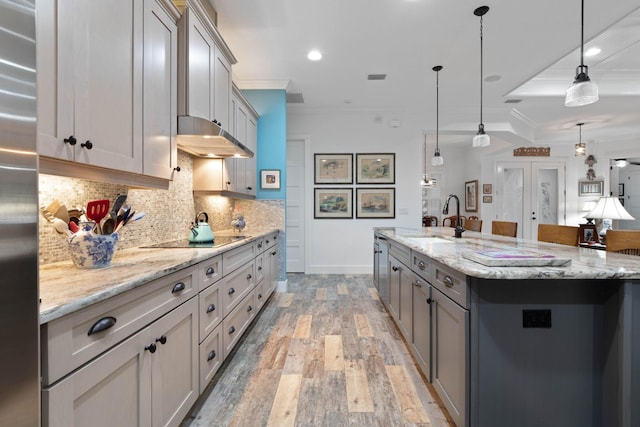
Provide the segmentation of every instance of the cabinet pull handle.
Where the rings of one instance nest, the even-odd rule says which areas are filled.
[[[209,276],[215,273],[215,271],[213,267],[208,267],[205,274],[208,276]]]
[[[252,276],[251,274],[247,274],[246,280],[247,278],[247,280],[251,280]]]
[[[258,271],[261,271],[262,270],[262,266],[258,266]]]
[[[247,309],[247,312],[251,312],[253,309],[251,305],[249,305]]]
[[[88,149],[86,150],[91,150],[93,146],[92,142],[89,140],[88,140],[85,142],[80,144],[81,146],[82,147]]]
[[[234,333],[235,332],[235,328],[236,327],[232,326],[229,328],[229,332],[228,332],[230,335]]]
[[[206,312],[206,313],[210,313],[214,311],[215,310],[215,306],[214,304],[211,304],[207,307]]]
[[[434,301],[433,299],[429,297],[429,298],[426,299],[426,302],[429,304],[433,303]]]
[[[145,351],[149,350],[148,351],[151,353],[155,353],[157,349],[157,347],[155,343],[152,343],[144,348]]]
[[[257,245],[258,249],[261,249],[262,247],[262,243],[260,243]]]
[[[96,333],[104,331],[114,326],[117,320],[115,317],[109,316],[100,319],[92,326],[88,332],[89,336]]]
[[[171,293],[176,293],[184,290],[186,286],[185,285],[183,282],[177,282],[172,289]]]
[[[422,286],[422,284],[418,281],[416,280],[414,283],[415,286],[421,288]]]
[[[396,266],[392,266],[392,270],[394,271],[398,271],[400,269]]]
[[[252,190],[252,187],[250,186],[245,188],[250,191]]]
[[[167,340],[167,337],[164,335],[163,334],[160,338],[156,338],[155,342],[159,342],[163,345],[166,344]]]
[[[67,143],[72,146],[75,146],[77,142],[76,138],[72,135],[67,138],[65,138],[63,139],[64,143]]]
[[[235,293],[235,289],[234,288],[230,288],[228,292],[228,295],[233,295],[231,294]]]
[[[215,350],[210,351],[207,357],[207,361],[210,361],[216,357],[216,353]]]
[[[418,266],[421,270],[425,270],[426,266],[426,265],[424,261],[420,261],[418,264]]]
[[[444,284],[448,287],[453,287],[454,285],[454,283],[452,279],[449,275],[446,275],[443,279]]]

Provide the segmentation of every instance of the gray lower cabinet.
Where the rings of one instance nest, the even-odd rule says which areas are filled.
[[[432,301],[431,296],[433,287],[423,280],[418,280],[414,283],[413,290],[413,297],[412,301],[413,309],[413,334],[412,349],[419,365],[427,379],[427,381],[431,381],[431,306]]]
[[[402,265],[395,257],[390,255],[389,260],[390,269],[389,274],[389,295],[387,307],[390,313],[395,320],[399,320],[400,300],[400,288]]]

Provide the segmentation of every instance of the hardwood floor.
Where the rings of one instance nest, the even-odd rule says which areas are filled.
[[[225,363],[183,426],[274,426],[447,426],[451,425],[419,373],[393,322],[380,301],[370,275],[297,275],[288,276],[288,292],[273,295],[251,329],[238,345],[232,358]]]

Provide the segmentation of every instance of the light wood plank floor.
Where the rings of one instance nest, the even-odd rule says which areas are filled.
[[[288,276],[288,292],[273,295],[251,329],[237,346],[234,354],[222,367],[183,426],[195,427],[206,426],[329,426],[452,426],[435,399],[430,386],[426,386],[394,324],[379,299],[370,275],[307,275],[297,274]]]

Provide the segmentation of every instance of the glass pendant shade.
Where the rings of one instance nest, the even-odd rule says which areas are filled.
[[[585,156],[586,154],[586,144],[581,142],[577,144],[575,144],[575,150],[574,155],[577,156]]]
[[[442,156],[440,155],[440,151],[438,150],[437,149],[431,160],[431,164],[434,166],[440,166],[444,164],[444,160]]]
[[[577,79],[572,86],[566,90],[565,106],[574,107],[588,105],[594,103],[599,100],[598,91],[598,86],[586,76],[586,80],[581,81]]]
[[[475,135],[472,141],[472,147],[474,148],[485,147],[490,145],[490,139],[489,135],[485,133],[484,128],[485,127],[481,124],[479,127],[478,133]]]
[[[625,220],[634,220],[635,218],[628,213],[622,205],[617,196],[610,196],[606,197],[603,197],[599,199],[596,205],[590,212],[583,216],[583,218],[600,219]]]

